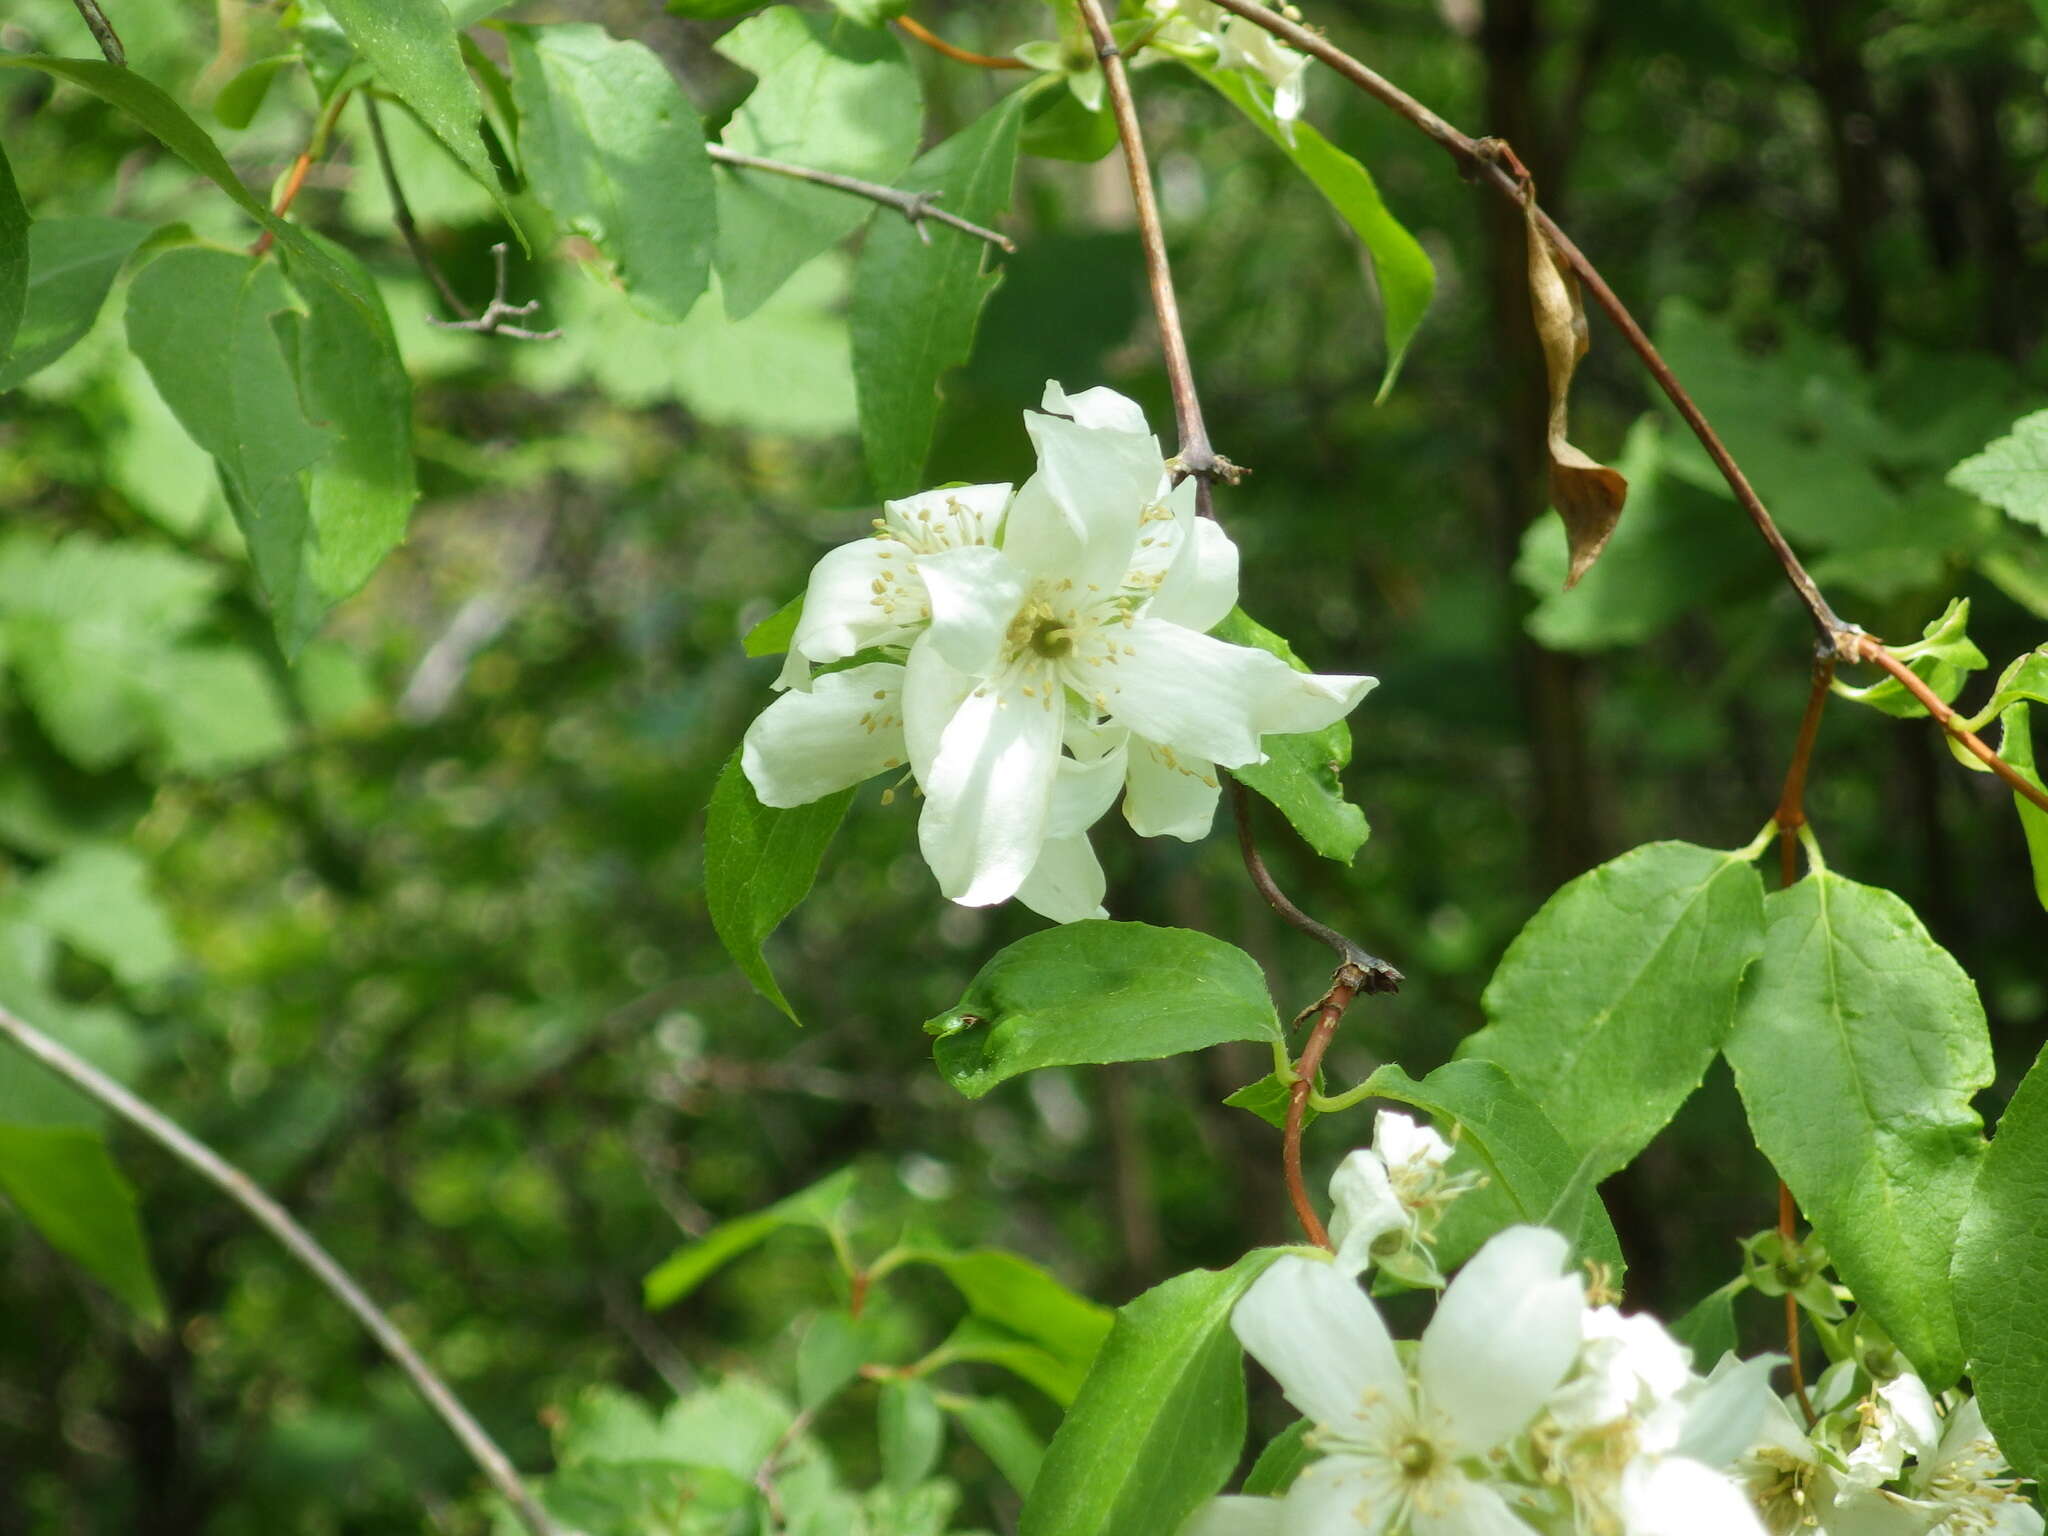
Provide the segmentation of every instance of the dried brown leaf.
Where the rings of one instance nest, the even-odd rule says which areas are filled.
[[[1589,330],[1577,280],[1538,223],[1533,190],[1526,196],[1529,284],[1535,328],[1544,354],[1549,388],[1548,441],[1551,501],[1565,524],[1570,554],[1566,588],[1573,586],[1596,561],[1619,520],[1628,488],[1623,475],[1599,463],[1567,441],[1569,389],[1576,367],[1589,348]]]

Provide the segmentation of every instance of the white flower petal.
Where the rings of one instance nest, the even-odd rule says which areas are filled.
[[[907,755],[899,697],[906,669],[893,664],[875,663],[817,677],[810,692],[791,691],[778,697],[749,727],[742,745],[741,766],[762,804],[780,809],[806,804],[902,764]]]
[[[1286,1536],[1375,1536],[1388,1528],[1402,1506],[1398,1478],[1389,1475],[1390,1463],[1337,1453],[1309,1465],[1293,1483],[1284,1501]]]
[[[1126,749],[1120,742],[1098,755],[1085,760],[1074,757],[1061,758],[1052,794],[1045,834],[1048,838],[1077,837],[1095,824],[1114,802],[1126,774]]]
[[[1140,836],[1171,836],[1188,841],[1198,841],[1210,832],[1221,791],[1216,766],[1204,759],[1183,757],[1155,743],[1133,737],[1128,756],[1128,793],[1124,802],[1124,817]]]
[[[1431,1169],[1441,1168],[1449,1161],[1453,1150],[1449,1142],[1431,1126],[1422,1124],[1401,1111],[1382,1109],[1376,1112],[1373,1148],[1389,1166],[1412,1166]]]
[[[1345,1156],[1328,1185],[1334,1208],[1328,1232],[1336,1248],[1336,1267],[1348,1274],[1357,1275],[1372,1265],[1372,1245],[1384,1234],[1406,1228],[1409,1215],[1392,1188],[1383,1159],[1374,1150],[1358,1149]]]
[[[1513,1512],[1500,1494],[1491,1486],[1452,1470],[1432,1479],[1428,1501],[1418,1500],[1409,1525],[1414,1536],[1535,1536],[1528,1524]]]
[[[1901,1443],[1913,1457],[1923,1458],[1933,1453],[1938,1446],[1941,1430],[1939,1416],[1933,1399],[1923,1381],[1909,1370],[1876,1388],[1877,1395],[1893,1416]]]
[[[968,546],[921,557],[916,563],[932,610],[929,640],[955,668],[984,677],[995,668],[1007,627],[1023,602],[1026,577],[1001,550],[987,546]]]
[[[1105,386],[1100,385],[1070,396],[1058,382],[1047,381],[1040,406],[1047,413],[1071,417],[1076,423],[1092,429],[1116,431],[1144,436],[1150,434],[1142,409],[1137,403]]]
[[[1625,1469],[1622,1478],[1622,1509],[1628,1536],[1765,1536],[1748,1497],[1732,1480],[1701,1463],[1682,1457],[1638,1458]]]
[[[919,822],[920,846],[946,897],[965,905],[990,905],[1013,896],[1038,859],[1059,759],[1062,713],[1056,699],[1038,691],[1051,686],[1044,669],[1019,669],[974,689],[947,722],[924,787],[927,798]],[[1034,696],[1023,695],[1024,686],[1034,686]]]
[[[1243,1346],[1278,1380],[1289,1401],[1314,1422],[1353,1433],[1361,1416],[1409,1412],[1412,1398],[1392,1342],[1379,1315],[1353,1279],[1329,1263],[1291,1254],[1275,1259],[1232,1311],[1232,1327]]]
[[[921,787],[929,782],[944,728],[977,685],[977,679],[951,666],[925,636],[921,636],[909,651],[902,684],[902,714],[908,759]]]
[[[1067,837],[1047,837],[1041,846],[1038,859],[1015,893],[1017,899],[1032,910],[1054,922],[1065,923],[1108,916],[1102,904],[1106,881],[1088,838],[1080,834]]]
[[[803,608],[792,636],[791,650],[818,664],[842,659],[860,650],[900,638],[912,624],[922,622],[923,590],[915,574],[906,569],[912,558],[908,549],[892,540],[865,538],[832,549],[818,561],[809,578]]]
[[[811,663],[801,652],[793,648],[785,654],[783,665],[772,687],[776,693],[793,689],[803,692],[811,691]]]
[[[1584,1294],[1580,1281],[1562,1272],[1570,1249],[1563,1236],[1543,1228],[1517,1225],[1496,1235],[1466,1264],[1449,1286],[1422,1338],[1417,1358],[1422,1395],[1464,1455],[1491,1450],[1525,1426],[1563,1379],[1579,1352]]]
[[[1188,514],[1173,561],[1146,611],[1148,615],[1199,632],[1207,632],[1226,618],[1237,603],[1239,584],[1239,552],[1217,521]],[[1192,477],[1182,483],[1183,488],[1195,484]],[[1181,497],[1177,489],[1173,503]]]
[[[1095,671],[1111,717],[1138,735],[1173,749],[1176,753],[1232,767],[1263,761],[1260,734],[1318,729],[1343,716],[1373,683],[1371,679],[1324,677],[1299,673],[1268,652],[1219,640],[1146,615],[1124,630],[1115,664]]]
[[[1140,512],[1158,494],[1164,464],[1156,437],[1110,429],[1092,428],[1056,416],[1030,414],[1025,424],[1038,452],[1038,473],[1033,477],[1079,545],[1081,569],[1072,574],[1110,590],[1125,574],[1138,538]],[[1014,527],[1005,534],[1005,548],[1009,548]],[[1021,508],[1014,508],[1010,520],[1014,526]]]
[[[934,489],[884,503],[884,529],[902,539],[915,552],[936,552],[942,549],[992,543],[1011,498],[1012,487],[1005,482]]]
[[[1714,1468],[1726,1468],[1758,1441],[1771,1408],[1784,1411],[1770,1387],[1770,1374],[1784,1357],[1770,1354],[1716,1368],[1712,1376],[1685,1396],[1683,1421],[1674,1448],[1679,1454]]]
[[[1213,1499],[1198,1508],[1180,1528],[1179,1536],[1287,1536],[1284,1504],[1278,1499],[1256,1497],[1228,1496]]]

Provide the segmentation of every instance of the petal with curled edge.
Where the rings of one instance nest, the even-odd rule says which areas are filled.
[[[932,621],[926,638],[956,669],[985,678],[997,668],[1007,629],[1022,603],[1026,584],[1024,573],[1000,550],[989,546],[969,546],[920,557],[916,564],[929,600]]]
[[[1326,1431],[1327,1441],[1370,1439],[1388,1418],[1403,1419],[1412,1412],[1412,1396],[1385,1324],[1353,1279],[1328,1261],[1283,1254],[1262,1273],[1232,1311],[1232,1327],[1244,1347],[1276,1378],[1291,1404]]]
[[[1355,1276],[1371,1266],[1373,1244],[1386,1233],[1406,1229],[1410,1216],[1395,1192],[1381,1156],[1371,1149],[1356,1149],[1345,1157],[1333,1175],[1329,1187],[1334,1208],[1328,1231],[1336,1250],[1336,1267]]]
[[[864,538],[828,551],[812,570],[790,649],[817,664],[844,659],[863,649],[897,640],[923,621],[924,594],[921,581],[908,569],[913,557],[906,547],[890,539]]]
[[[928,783],[946,724],[977,685],[977,679],[951,666],[927,636],[920,636],[908,653],[902,684],[902,714],[909,762],[920,787]]]
[[[1063,712],[1046,669],[1018,667],[1000,678],[975,686],[944,726],[924,787],[926,799],[919,821],[920,846],[948,898],[965,905],[991,905],[1013,896],[1039,859],[1059,762]]]
[[[1016,892],[1017,899],[1032,910],[1055,922],[1064,923],[1108,916],[1102,903],[1106,885],[1104,874],[1086,834],[1045,838],[1037,861]]]
[[[1221,790],[1216,765],[1204,759],[1184,757],[1161,745],[1133,736],[1130,741],[1124,811],[1128,823],[1140,836],[1172,836],[1187,841],[1198,841],[1210,832]]]
[[[1041,408],[1044,412],[1070,417],[1079,425],[1096,430],[1118,431],[1139,436],[1150,436],[1142,408],[1136,402],[1105,386],[1098,386],[1070,395],[1057,381],[1048,381],[1041,398]]]
[[[1237,604],[1239,587],[1239,556],[1235,544],[1214,520],[1189,515],[1174,555],[1157,592],[1146,609],[1146,615],[1204,633],[1221,623]]]
[[[809,692],[790,691],[780,696],[756,718],[743,738],[741,766],[762,805],[783,809],[809,803],[902,764],[907,757],[900,695],[906,668],[891,663],[876,663],[818,676]]]

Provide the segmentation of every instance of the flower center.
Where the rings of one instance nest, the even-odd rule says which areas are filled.
[[[1436,1447],[1428,1440],[1418,1435],[1409,1435],[1398,1442],[1394,1450],[1393,1460],[1409,1477],[1418,1478],[1428,1474],[1435,1464],[1437,1457]]]
[[[1033,597],[1018,612],[1009,626],[1006,638],[1013,653],[1030,652],[1049,661],[1064,658],[1074,653],[1077,629],[1073,617],[1059,615],[1043,597]]]

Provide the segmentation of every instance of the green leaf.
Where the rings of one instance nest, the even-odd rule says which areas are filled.
[[[1767,945],[1742,998],[1726,1048],[1757,1144],[1777,1169],[1831,1254],[1840,1276],[1936,1391],[1952,1383],[1963,1367],[1947,1268],[1984,1142],[1970,1097],[1993,1079],[1992,1057],[1983,1011],[1971,980],[1897,896],[1821,870],[1766,898]]]
[[[2048,531],[2048,409],[2028,415],[2015,422],[2010,432],[1956,466],[1946,478],[1949,484],[1995,506],[2019,521]]]
[[[745,14],[762,8],[765,0],[667,0],[666,8],[672,14],[695,19],[717,20]]]
[[[1292,1091],[1291,1084],[1283,1083],[1277,1073],[1270,1073],[1232,1093],[1223,1101],[1226,1106],[1244,1109],[1284,1131]],[[1302,1125],[1306,1127],[1320,1115],[1312,1105],[1304,1105]],[[1322,1091],[1320,1070],[1317,1082],[1317,1091]]]
[[[690,1294],[716,1271],[775,1233],[792,1227],[828,1231],[853,1192],[856,1171],[848,1167],[763,1210],[721,1224],[697,1239],[678,1248],[644,1278],[643,1302],[650,1311],[666,1307]]]
[[[1018,1255],[989,1247],[962,1252],[919,1249],[906,1254],[900,1262],[929,1265],[940,1270],[964,1298],[972,1315],[1040,1346],[1075,1370],[1077,1377],[1085,1373],[1112,1326],[1110,1311],[1072,1292],[1044,1270]]]
[[[88,845],[63,854],[24,884],[21,915],[49,930],[80,952],[106,965],[122,982],[133,985],[161,981],[176,968],[182,955],[164,910],[149,887],[147,866],[133,853],[118,845]]]
[[[748,657],[760,657],[785,654],[792,640],[803,609],[804,595],[799,594],[767,618],[752,627],[743,638],[743,650]]]
[[[38,220],[27,228],[28,273],[25,303],[11,353],[0,367],[0,390],[11,389],[63,355],[89,331],[121,266],[149,232],[149,226],[130,220],[92,217]]]
[[[985,964],[956,1005],[924,1026],[938,1037],[933,1052],[942,1076],[964,1096],[977,1099],[1013,1076],[1047,1066],[1157,1059],[1232,1040],[1276,1041],[1282,1036],[1261,969],[1245,952],[1202,933],[1133,923],[1087,920],[1036,933],[998,953]]]
[[[99,1132],[84,1127],[0,1124],[0,1191],[59,1250],[77,1262],[148,1323],[161,1326],[165,1317],[138,1216],[134,1193],[113,1162]]]
[[[514,65],[514,98],[522,120],[521,153],[529,186],[565,228],[588,237],[611,262],[630,300],[653,320],[681,322],[708,285],[716,222],[716,196],[700,121],[661,59],[638,42],[614,41],[596,24],[504,28]]]
[[[1548,1220],[1573,1241],[1574,1256],[1606,1265],[1618,1279],[1622,1266],[1618,1241],[1602,1203],[1588,1191],[1577,1211],[1559,1210],[1560,1199],[1583,1187],[1580,1177],[1582,1160],[1539,1108],[1498,1066],[1486,1060],[1452,1060],[1417,1082],[1392,1063],[1376,1070],[1363,1086],[1370,1094],[1422,1109],[1448,1128],[1457,1126],[1462,1144],[1489,1178],[1485,1190],[1463,1196],[1450,1209],[1439,1242],[1438,1260],[1448,1270],[1502,1226],[1519,1222],[1542,1224]]]
[[[849,317],[863,444],[875,494],[889,499],[919,490],[939,410],[939,380],[968,360],[982,307],[1000,278],[990,267],[988,243],[947,226],[887,217],[869,233],[857,262]],[[1015,93],[916,161],[900,181],[907,191],[938,194],[946,211],[987,226],[1008,207],[1016,164],[1023,99]]]
[[[1257,1250],[1224,1271],[1192,1271],[1152,1288],[1118,1311],[1115,1326],[1082,1389],[1055,1436],[1020,1518],[1020,1536],[1156,1536],[1177,1530],[1185,1517],[1221,1487],[1239,1461],[1245,1436],[1245,1390],[1241,1350],[1228,1322],[1238,1299],[1280,1250]]]
[[[1741,979],[1763,948],[1762,885],[1747,851],[1717,852],[1677,841],[1646,845],[1574,879],[1551,896],[1511,944],[1482,999],[1489,1025],[1460,1044],[1458,1056],[1494,1061],[1537,1103],[1578,1154],[1597,1152],[1597,1178],[1630,1162],[1698,1086],[1732,1026]]]
[[[1926,626],[1921,640],[1894,649],[1894,653],[1945,703],[1953,700],[1970,673],[1988,665],[1987,659],[1967,635],[1969,599],[1953,599],[1943,613]],[[1897,718],[1924,717],[1929,713],[1898,679],[1887,673],[1869,685],[1854,688],[1837,679],[1831,685],[1836,695],[1871,706]]]
[[[296,53],[284,53],[261,59],[241,70],[220,88],[214,99],[212,109],[215,119],[224,126],[236,130],[246,129],[262,105],[279,73],[302,62]]]
[[[4,150],[0,148],[0,368],[4,368],[12,357],[18,329],[24,314],[32,262],[29,244],[30,221]]]
[[[1298,1419],[1264,1447],[1246,1478],[1241,1491],[1245,1496],[1277,1496],[1285,1494],[1303,1469],[1316,1458],[1316,1451],[1307,1439],[1314,1427],[1308,1419]]]
[[[1739,1347],[1733,1308],[1734,1297],[1744,1287],[1740,1279],[1710,1293],[1670,1326],[1672,1336],[1692,1350],[1694,1368],[1705,1375],[1724,1355]]]
[[[1987,1423],[2010,1464],[2022,1477],[2038,1481],[2048,1477],[2048,1396],[2041,1388],[2048,1375],[2048,1335],[2041,1327],[2040,1298],[2032,1279],[2048,1272],[2048,1224],[2041,1218],[2048,1201],[2048,1051],[2042,1053],[2001,1115],[1958,1232],[1953,1267],[1956,1306],[1968,1372]]]
[[[1280,809],[1304,840],[1321,855],[1348,864],[1370,835],[1364,813],[1344,797],[1341,775],[1352,756],[1352,739],[1347,721],[1340,720],[1319,731],[1261,738],[1268,762],[1230,770],[1232,775]],[[1312,670],[1295,655],[1287,641],[1236,608],[1211,632],[1219,639],[1268,651],[1303,673]]]
[[[1270,89],[1238,70],[1215,68],[1183,59],[1186,66],[1243,112],[1304,174],[1363,243],[1372,265],[1381,300],[1387,358],[1377,398],[1384,400],[1392,388],[1406,354],[1431,301],[1435,283],[1434,268],[1419,242],[1388,210],[1369,171],[1358,160],[1332,145],[1306,121],[1284,126],[1274,114]]]
[[[2016,702],[2003,712],[1999,756],[2037,788],[2047,789],[2040,772],[2032,739],[2030,705]],[[2037,898],[2044,909],[2048,909],[2048,814],[2026,797],[2015,792],[2013,799],[2028,850]]]
[[[1058,75],[1047,76],[1020,91],[1028,102],[1019,142],[1020,153],[1085,163],[1097,162],[1117,146],[1117,130],[1112,112],[1100,107],[1092,111],[1081,103]]]
[[[795,1023],[800,1023],[766,961],[762,947],[766,939],[812,887],[824,854],[853,797],[851,789],[790,810],[762,806],[744,772],[737,749],[720,773],[710,801],[705,844],[705,893],[712,923],[724,947],[756,989]]]
[[[327,9],[380,80],[447,146],[478,181],[497,195],[501,184],[479,131],[483,112],[481,97],[464,64],[454,21],[442,0],[327,0]]]
[[[799,1410],[814,1413],[852,1381],[860,1366],[866,1362],[873,1346],[872,1330],[841,1309],[818,1314],[806,1330],[797,1352],[796,1367]]]
[[[1014,1405],[1002,1398],[968,1397],[947,1393],[936,1396],[941,1407],[957,1420],[970,1439],[985,1453],[1019,1496],[1029,1495],[1045,1456],[1044,1445]]]
[[[759,77],[757,86],[735,111],[721,138],[726,147],[743,153],[883,183],[892,183],[915,155],[922,117],[918,81],[894,35],[784,6],[774,7],[730,30],[714,45],[723,56]],[[757,309],[796,269],[861,226],[876,206],[862,198],[775,174],[720,168],[717,178],[718,268],[728,315],[737,320]]]
[[[915,1378],[886,1381],[882,1386],[878,1408],[878,1439],[884,1482],[904,1493],[919,1485],[935,1468],[944,1437],[944,1421],[940,1406],[930,1387]]]
[[[1019,1334],[971,1313],[960,1320],[948,1336],[925,1359],[926,1368],[933,1371],[954,1363],[994,1364],[1041,1391],[1062,1408],[1071,1404],[1087,1374],[1088,1362],[1076,1363]]]

